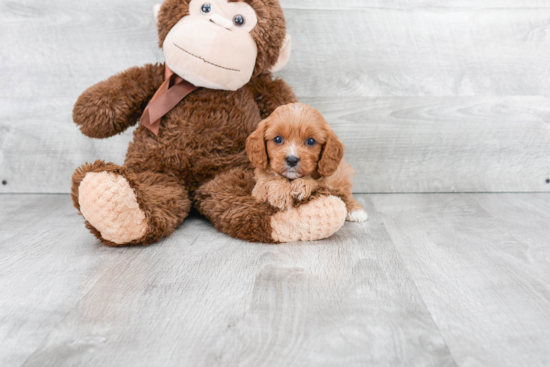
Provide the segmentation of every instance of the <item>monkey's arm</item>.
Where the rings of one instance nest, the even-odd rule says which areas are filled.
[[[257,103],[260,109],[262,119],[269,117],[277,107],[284,105],[297,102],[298,100],[291,88],[283,79],[275,79],[271,73],[265,73],[253,78],[249,84],[254,94]]]
[[[164,80],[164,66],[160,64],[149,64],[142,67],[134,67],[127,70],[95,85],[86,90],[78,99],[73,110],[73,120],[85,135],[94,138],[105,138],[113,136],[124,131],[129,127],[135,125],[143,112],[147,104]]]

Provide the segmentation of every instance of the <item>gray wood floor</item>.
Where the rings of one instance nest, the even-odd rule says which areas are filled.
[[[239,242],[215,231],[206,220],[194,215],[171,237],[154,246],[116,249],[101,246],[84,228],[67,195],[0,195],[0,366],[466,366],[548,366],[550,362],[550,194],[428,194],[358,195],[371,216],[367,224],[348,224],[332,238],[325,241],[275,246]]]

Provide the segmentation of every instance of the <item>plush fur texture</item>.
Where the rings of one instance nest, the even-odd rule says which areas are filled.
[[[326,189],[330,193],[341,198],[346,205],[348,220],[361,221],[366,220],[366,214],[360,203],[354,199],[352,193],[354,170],[344,159],[344,147],[328,123],[319,112],[310,106],[299,103],[294,103],[278,107],[271,116],[260,123],[255,132],[251,134],[247,140],[246,150],[250,160],[256,168],[255,173],[256,184],[252,193],[255,198],[281,210],[287,210],[294,207],[296,203],[307,199],[318,190]],[[287,161],[291,157],[297,160],[291,164]],[[363,211],[365,215],[359,215]]]
[[[121,167],[114,164],[97,161],[92,164],[86,164],[77,169],[73,176],[72,197],[75,207],[82,213],[79,197],[80,185],[89,173],[108,172],[124,178],[134,192],[139,207],[145,215],[147,225],[147,229],[144,235],[122,243],[117,243],[103,237],[100,231],[87,220],[86,225],[89,230],[106,245],[113,246],[144,244],[154,243],[163,237],[171,234],[183,220],[187,217],[191,207],[188,191],[180,184],[178,179],[172,175],[152,172],[148,171],[136,173],[125,167]],[[121,200],[117,197],[111,197],[110,200]],[[118,226],[119,222],[113,225]]]
[[[82,213],[93,227],[100,231],[105,239],[117,244],[122,244],[144,236],[148,227],[144,212],[139,207],[135,193],[123,176],[105,171],[97,173],[88,172],[79,187],[79,201]]]
[[[307,204],[300,206],[295,210],[279,212],[272,217],[271,224],[273,231],[273,239],[278,242],[312,241],[329,237],[340,229],[344,225],[346,214],[346,207],[340,198],[333,196],[329,196],[322,200],[318,200],[312,201]],[[304,220],[304,218],[315,219],[308,221]]]
[[[154,243],[164,236],[168,236],[184,221],[193,205],[221,231],[239,239],[272,243],[289,238],[323,238],[328,232],[311,233],[301,236],[290,236],[295,232],[290,222],[301,216],[291,211],[280,213],[268,204],[260,202],[250,195],[254,185],[252,168],[245,151],[245,141],[261,120],[267,118],[278,107],[298,100],[291,89],[284,81],[275,78],[267,71],[275,65],[286,34],[284,16],[277,0],[247,0],[258,16],[258,26],[251,32],[258,47],[258,56],[254,75],[248,84],[234,92],[202,88],[190,94],[162,119],[158,137],[141,125],[135,131],[123,166],[98,161],[78,168],[73,177],[72,197],[75,207],[82,213],[103,213],[99,202],[110,180],[133,189],[135,203],[144,214],[147,225],[144,235],[115,241],[109,240],[88,219],[86,225],[104,244],[112,246]],[[105,138],[115,135],[136,124],[150,100],[163,81],[164,67],[158,63],[132,68],[90,88],[82,94],[75,105],[73,117],[83,133],[94,138]],[[159,41],[161,45],[169,31],[188,11],[188,0],[166,0],[159,11],[158,20]],[[331,209],[314,217],[305,217],[300,219],[305,226],[316,228],[333,216],[344,206],[325,194],[314,195],[302,205],[318,200],[316,206]],[[88,190],[85,196],[98,198],[96,202],[80,201],[79,190],[88,173],[110,173],[94,184],[98,191]],[[134,207],[127,200],[132,197],[126,189],[124,199],[113,197],[116,206]],[[119,233],[140,233],[129,227]],[[118,228],[125,225],[117,222],[112,225]]]

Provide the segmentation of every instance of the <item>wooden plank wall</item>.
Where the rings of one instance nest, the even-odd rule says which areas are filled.
[[[550,86],[550,3],[546,0],[341,0],[282,0],[290,32],[293,36],[294,50],[291,62],[280,75],[293,86],[299,97],[325,114],[348,147],[347,159],[358,169],[355,192],[521,192],[550,191],[550,113],[549,98]],[[158,50],[152,8],[155,0],[90,0],[84,1],[0,0],[0,182],[0,193],[64,193],[69,191],[71,174],[82,162],[102,159],[122,163],[132,131],[107,140],[92,140],[81,135],[71,119],[72,106],[80,93],[89,86],[131,66],[162,60],[162,53]]]

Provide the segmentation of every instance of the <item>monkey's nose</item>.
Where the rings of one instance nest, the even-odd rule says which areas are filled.
[[[295,167],[296,167],[300,160],[301,159],[295,156],[290,156],[286,158],[286,162],[288,166],[292,168]]]
[[[231,30],[233,26],[233,22],[222,16],[218,14],[214,14],[210,17],[210,21],[220,26],[229,30]]]

